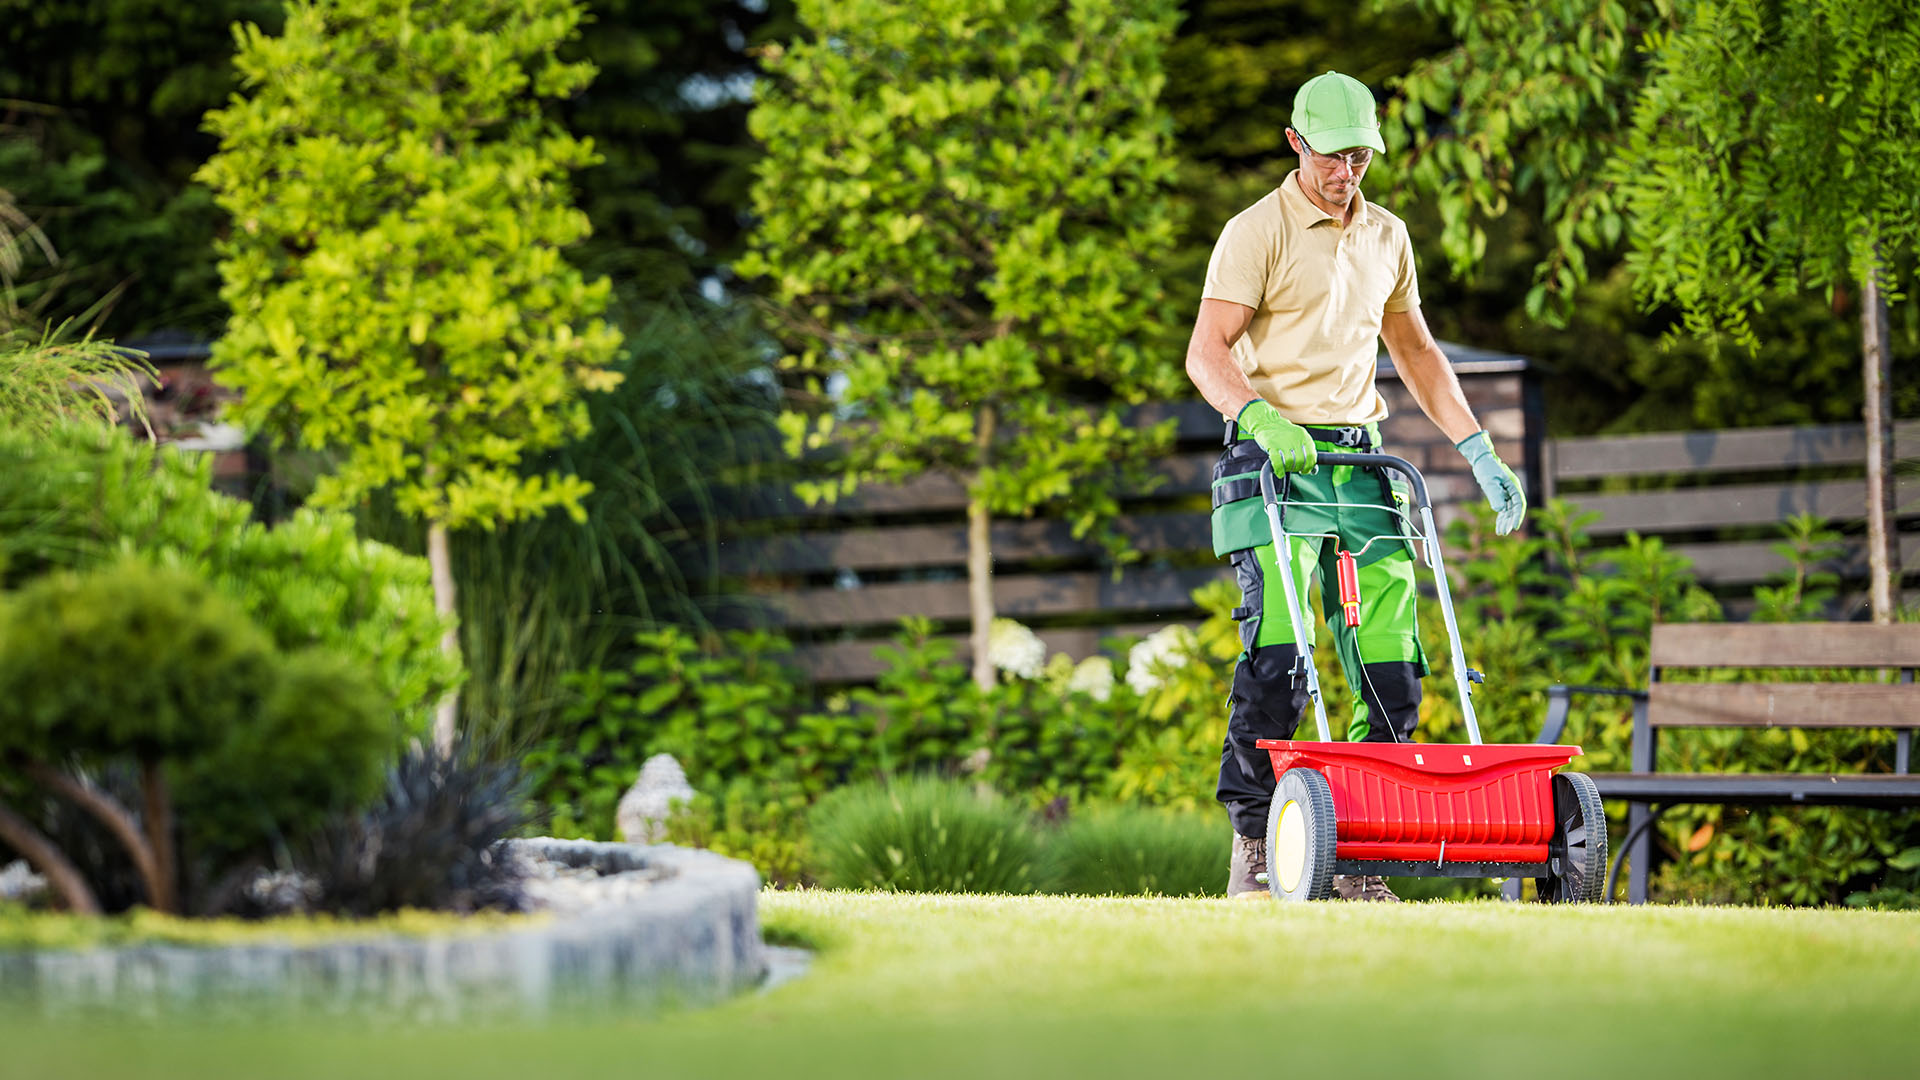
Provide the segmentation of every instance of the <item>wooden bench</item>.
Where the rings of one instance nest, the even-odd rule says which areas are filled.
[[[1652,627],[1649,686],[1645,691],[1556,685],[1549,689],[1549,706],[1538,742],[1557,742],[1564,733],[1574,695],[1621,695],[1634,701],[1629,772],[1589,773],[1603,798],[1629,800],[1628,830],[1606,886],[1610,897],[1623,858],[1632,864],[1628,901],[1645,903],[1651,859],[1651,829],[1664,809],[1679,804],[1838,805],[1891,808],[1920,806],[1920,777],[1910,774],[1912,733],[1920,724],[1920,687],[1913,679],[1920,662],[1920,624],[1662,624]],[[1830,774],[1704,773],[1660,772],[1657,767],[1658,735],[1663,729],[1713,727],[1896,728],[1894,772]],[[1662,681],[1664,670],[1711,668],[1832,668],[1897,670],[1899,682],[1837,683],[1832,682],[1696,683]]]

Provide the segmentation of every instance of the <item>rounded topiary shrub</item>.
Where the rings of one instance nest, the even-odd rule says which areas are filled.
[[[88,573],[61,572],[43,576],[10,597],[0,617],[0,744],[17,752],[57,762],[76,756],[85,761],[123,753],[139,761],[169,758],[211,746],[258,711],[278,661],[271,642],[239,606],[194,573],[123,558]]]
[[[63,421],[42,434],[0,428],[0,588],[18,589],[53,571],[94,569],[129,553],[153,565],[185,568],[234,601],[280,652],[321,647],[354,659],[399,714],[413,717],[422,730],[434,704],[462,678],[458,660],[439,648],[445,620],[437,614],[426,560],[358,537],[351,514],[304,509],[272,527],[253,520],[249,503],[211,490],[211,456],[145,444],[98,423]]]
[[[1218,815],[1136,807],[1121,807],[1095,811],[1071,820],[1047,841],[1045,865],[1050,891],[1089,895],[1146,895],[1191,896],[1221,895],[1224,891],[1231,845],[1229,830]]]
[[[361,665],[340,654],[315,648],[282,657],[254,716],[233,726],[219,745],[175,764],[180,812],[201,852],[216,855],[253,851],[263,843],[301,837],[338,815],[359,809],[380,793],[387,758],[396,738],[393,708]]]
[[[810,820],[817,879],[825,887],[912,892],[1029,893],[1038,886],[1039,841],[1025,812],[999,796],[956,781],[916,777],[886,785],[864,784],[833,791],[814,808]]]

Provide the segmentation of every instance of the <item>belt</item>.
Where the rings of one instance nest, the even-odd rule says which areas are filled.
[[[1363,425],[1328,426],[1309,425],[1299,425],[1318,441],[1331,443],[1340,447],[1368,451],[1375,449],[1372,443],[1368,427]],[[1227,421],[1226,443],[1230,445],[1240,438],[1236,421]]]
[[[1361,425],[1352,425],[1333,427],[1300,425],[1317,440],[1328,442],[1343,448],[1350,448],[1365,451],[1373,449],[1368,427]]]

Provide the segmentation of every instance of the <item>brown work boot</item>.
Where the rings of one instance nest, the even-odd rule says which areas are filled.
[[[1267,846],[1265,840],[1241,836],[1235,833],[1226,895],[1231,899],[1263,899],[1269,896],[1267,885],[1256,876],[1264,876],[1267,871]]]
[[[1335,875],[1332,881],[1332,890],[1335,897],[1341,899],[1380,902],[1401,902],[1400,898],[1391,891],[1383,877],[1367,875]]]

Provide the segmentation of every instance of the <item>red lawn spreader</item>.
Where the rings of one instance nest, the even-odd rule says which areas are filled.
[[[1312,622],[1290,572],[1280,574],[1321,741],[1261,740],[1256,745],[1269,751],[1277,784],[1268,822],[1268,888],[1277,900],[1304,901],[1330,897],[1334,874],[1536,878],[1539,898],[1551,902],[1603,902],[1608,839],[1602,803],[1593,782],[1582,773],[1556,772],[1582,751],[1577,746],[1482,744],[1470,690],[1483,676],[1466,667],[1426,485],[1416,468],[1397,456],[1368,453],[1321,453],[1320,466],[1356,465],[1389,468],[1407,477],[1420,519],[1418,530],[1400,507],[1386,507],[1405,527],[1404,534],[1376,536],[1367,542],[1413,540],[1425,550],[1452,651],[1454,675],[1470,745],[1328,741],[1327,720],[1307,631]],[[1270,463],[1260,473],[1263,502],[1279,553],[1289,550]],[[1358,626],[1357,580],[1345,572],[1356,553],[1341,552],[1342,598],[1348,626]]]

